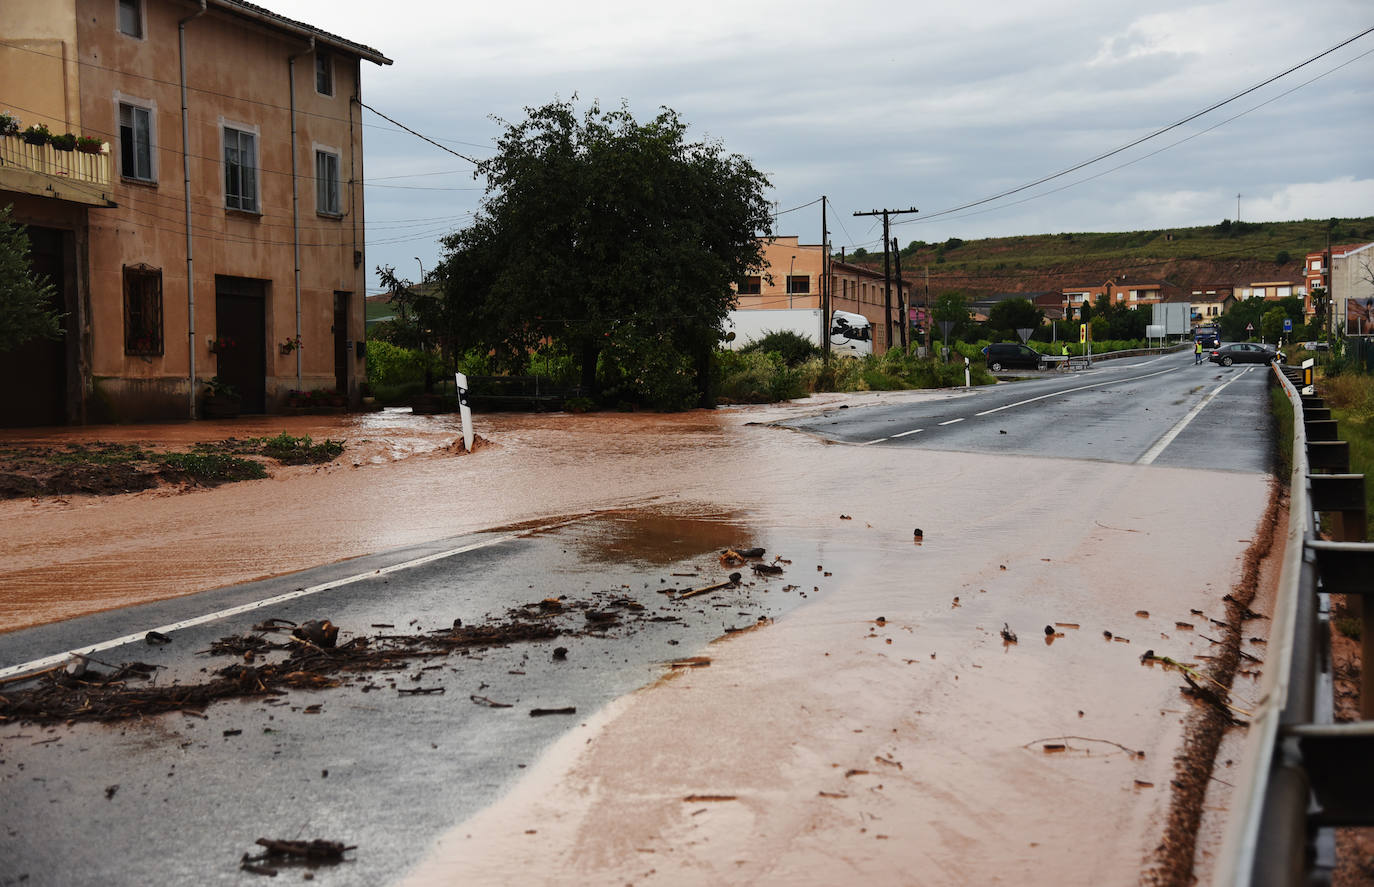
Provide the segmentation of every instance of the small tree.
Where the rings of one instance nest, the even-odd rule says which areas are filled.
[[[1023,298],[1013,298],[1000,301],[989,310],[987,325],[994,330],[1014,330],[1024,328],[1036,329],[1043,323],[1044,312],[1036,308],[1030,300]]]
[[[29,260],[30,243],[24,226],[11,221],[12,206],[6,205],[0,212],[0,352],[12,350],[36,338],[58,339],[62,336],[61,314],[52,308],[55,290],[52,284],[34,273]]]

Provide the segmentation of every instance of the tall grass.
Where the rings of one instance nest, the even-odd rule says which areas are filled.
[[[1332,416],[1337,420],[1340,436],[1349,443],[1351,472],[1366,474],[1366,514],[1374,514],[1374,483],[1370,483],[1374,470],[1374,377],[1348,371],[1336,377],[1322,378],[1318,388],[1332,410]]]

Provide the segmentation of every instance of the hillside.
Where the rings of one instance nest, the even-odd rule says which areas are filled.
[[[1374,240],[1374,216],[1365,218],[1252,223],[1226,221],[1215,226],[1114,233],[1063,233],[969,240],[952,239],[940,244],[912,241],[901,249],[902,274],[907,280],[923,282],[928,272],[931,294],[957,290],[975,295],[1011,292],[1026,292],[1098,285],[1110,277],[1149,281],[1166,280],[1188,290],[1265,281],[1302,280],[1304,254],[1332,245]],[[860,252],[845,259],[881,271],[883,255]]]

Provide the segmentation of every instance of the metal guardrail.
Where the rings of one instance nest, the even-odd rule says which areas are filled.
[[[1226,835],[1218,862],[1216,882],[1237,887],[1328,884],[1335,861],[1334,827],[1374,824],[1374,624],[1374,579],[1374,544],[1366,541],[1365,476],[1350,473],[1348,444],[1336,439],[1336,426],[1320,397],[1300,395],[1282,368],[1273,367],[1274,384],[1281,385],[1294,410],[1289,522],[1259,703],[1247,735]],[[1347,594],[1352,602],[1362,602],[1361,721],[1334,724],[1329,594]]]

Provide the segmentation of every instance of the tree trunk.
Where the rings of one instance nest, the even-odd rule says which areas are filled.
[[[598,399],[600,394],[597,384],[596,370],[601,346],[595,339],[584,339],[579,346],[581,366],[581,377],[580,384],[584,394],[594,400]]]
[[[699,394],[698,406],[705,409],[714,409],[716,406],[714,386],[712,384],[712,349],[700,343],[695,349],[696,386]]]

